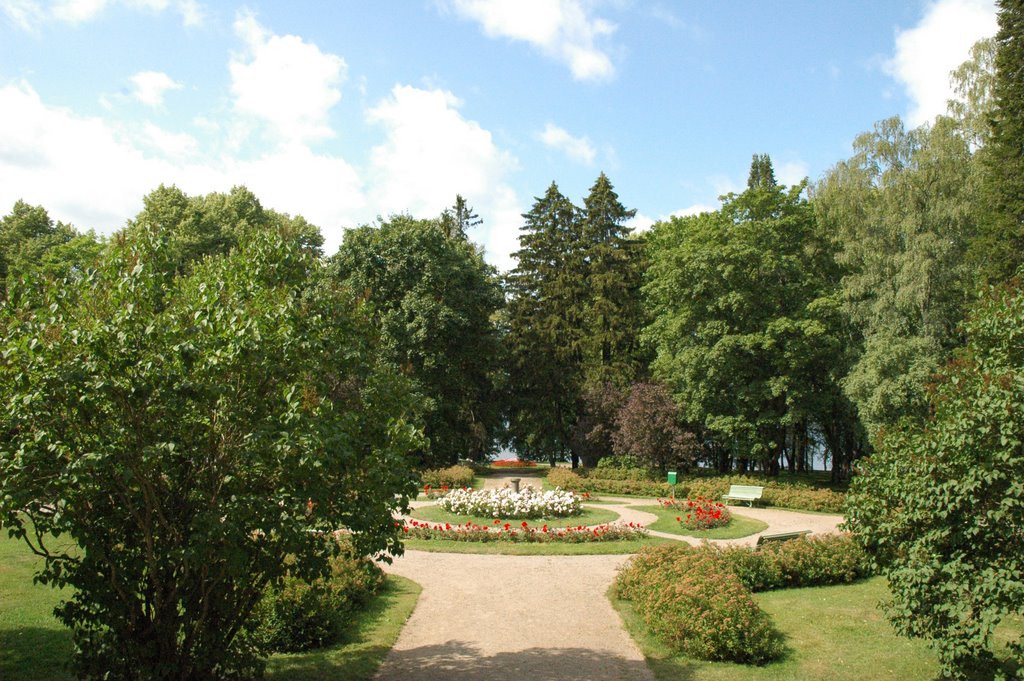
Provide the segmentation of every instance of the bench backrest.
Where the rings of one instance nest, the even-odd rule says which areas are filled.
[[[763,486],[731,485],[728,494],[730,496],[754,496],[761,497],[763,490]]]
[[[810,534],[810,530],[764,535],[758,538],[757,545],[760,546],[767,543],[774,542],[782,542],[800,538]]]

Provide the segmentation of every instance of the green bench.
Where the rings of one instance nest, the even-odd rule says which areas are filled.
[[[763,486],[731,485],[728,493],[722,496],[722,499],[728,501],[746,501],[751,508],[754,502],[762,497],[763,490]]]
[[[803,537],[811,533],[811,530],[804,530],[791,532],[761,535],[758,539],[757,546],[761,546],[770,543],[779,543]]]

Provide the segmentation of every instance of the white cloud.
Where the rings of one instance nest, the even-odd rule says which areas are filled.
[[[539,136],[540,140],[547,146],[561,151],[573,160],[588,165],[593,164],[596,155],[596,151],[593,145],[587,137],[575,137],[562,128],[552,123],[547,123],[544,130]]]
[[[649,230],[657,220],[643,213],[637,212],[632,219],[627,220],[625,224],[635,232],[639,233]]]
[[[506,269],[511,262],[509,255],[515,248],[522,211],[515,193],[506,182],[507,173],[516,168],[516,159],[496,146],[490,133],[474,121],[465,119],[458,110],[460,102],[452,93],[438,89],[428,90],[399,85],[394,87],[390,95],[367,112],[368,121],[384,127],[386,140],[371,150],[371,165],[368,173],[372,203],[391,212],[406,212],[418,216],[434,216],[453,203],[456,194],[462,194],[484,219],[482,239],[491,263]]]
[[[584,81],[607,79],[614,75],[614,66],[607,52],[596,45],[603,38],[615,32],[616,26],[607,20],[591,16],[581,0],[449,0],[449,5],[461,16],[478,22],[487,36],[507,38],[532,44],[546,54],[568,65],[575,79]]]
[[[198,152],[199,146],[198,142],[193,136],[186,133],[173,133],[159,127],[148,121],[143,127],[142,142],[155,151],[161,157],[173,159],[183,159],[193,156]]]
[[[253,160],[198,158],[198,142],[188,134],[169,132],[149,123],[138,134],[123,134],[99,118],[80,116],[68,110],[47,105],[27,82],[0,87],[0,110],[4,111],[6,125],[0,127],[0,211],[6,212],[19,198],[46,207],[54,218],[107,233],[119,227],[142,208],[142,198],[160,184],[176,184],[191,195],[226,190],[245,183],[269,208],[303,216],[323,229],[328,252],[339,245],[343,228],[364,219],[365,198],[357,172],[341,158],[318,155],[301,145],[284,145]]]
[[[203,22],[205,14],[197,0],[130,0],[57,0],[48,5],[38,0],[0,0],[0,9],[15,24],[24,30],[32,31],[45,22],[52,20],[75,24],[82,23],[93,20],[107,8],[119,4],[130,8],[161,12],[171,6],[179,13],[185,26],[197,26]]]
[[[100,119],[78,116],[67,110],[45,105],[30,86],[25,82],[0,88],[0,110],[4,111],[5,125],[0,127],[0,209],[6,210],[19,198],[45,206],[57,218],[70,221],[81,227],[109,230],[121,226],[125,217],[137,213],[143,195],[163,181],[169,181],[168,165],[161,161],[147,160],[141,151],[121,138]]]
[[[140,71],[130,78],[134,88],[133,96],[142,103],[152,107],[158,107],[163,105],[165,95],[168,91],[182,89],[182,84],[175,81],[165,73],[154,71]]]
[[[672,217],[682,217],[695,216],[707,212],[713,212],[719,209],[719,207],[701,203],[696,203],[684,208],[674,211],[669,215]]]
[[[322,52],[317,46],[293,35],[278,36],[267,31],[250,13],[242,12],[237,17],[234,26],[237,35],[245,41],[247,52],[232,59],[229,67],[232,81],[231,89],[235,99],[234,107],[236,112],[269,125],[273,135],[286,143],[309,142],[333,137],[334,133],[329,124],[329,111],[341,98],[340,86],[345,79],[347,67],[343,59],[336,55]]]
[[[784,162],[774,166],[774,170],[777,181],[781,184],[789,186],[795,185],[801,182],[804,178],[808,176],[809,168],[807,163],[801,160],[793,160]]]
[[[885,70],[903,85],[911,102],[911,108],[907,115],[908,122],[916,126],[924,123],[945,112],[947,101],[953,95],[949,81],[949,73],[969,57],[969,49],[977,40],[994,35],[997,30],[995,0],[936,0],[928,5],[919,25],[897,33],[895,54],[885,65]]]

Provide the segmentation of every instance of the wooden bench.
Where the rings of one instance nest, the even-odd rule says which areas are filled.
[[[754,502],[762,497],[763,490],[763,486],[731,485],[728,493],[722,496],[722,500],[727,500],[746,501],[751,508]]]
[[[803,530],[791,532],[761,535],[758,539],[757,546],[761,546],[770,543],[779,543],[798,538],[803,537],[811,533],[811,530]]]

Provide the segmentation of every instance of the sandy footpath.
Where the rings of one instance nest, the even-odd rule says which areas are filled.
[[[516,556],[409,552],[384,569],[419,583],[423,588],[418,604],[377,676],[380,681],[564,681],[654,681],[651,672],[605,595],[620,567],[629,559],[628,555],[569,556]],[[750,537],[713,543],[753,545],[760,534],[806,530],[816,533],[835,532],[841,516],[733,506],[732,511],[769,523],[768,530]],[[653,523],[657,516],[631,507],[655,504],[655,500],[605,497],[600,507],[617,512],[622,522]],[[486,487],[501,487],[516,474],[487,479]],[[698,544],[698,540],[653,531],[652,535]],[[522,485],[540,483],[522,475]]]
[[[423,588],[419,602],[376,678],[389,681],[424,680],[623,680],[654,680],[640,652],[626,632],[605,595],[618,569],[629,556],[516,556],[432,553],[409,551],[386,570],[416,580]]]

